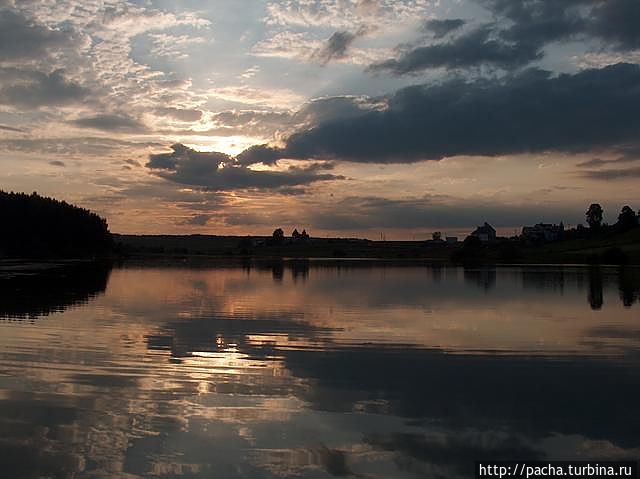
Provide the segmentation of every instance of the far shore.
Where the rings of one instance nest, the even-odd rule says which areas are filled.
[[[179,258],[190,260],[223,258],[272,260],[277,259],[295,260],[293,259],[360,261],[364,260],[451,264],[587,264],[640,265],[640,227],[629,231],[609,237],[573,239],[533,245],[524,243],[513,238],[502,238],[470,248],[466,242],[448,243],[444,241],[378,241],[354,238],[310,238],[305,241],[295,241],[288,237],[278,244],[273,244],[270,237],[262,236],[253,237],[197,235],[113,235],[117,253],[130,260],[162,261],[168,258]]]

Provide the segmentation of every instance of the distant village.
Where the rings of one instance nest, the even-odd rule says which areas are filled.
[[[545,223],[539,223],[532,226],[523,226],[520,234],[508,239],[518,240],[529,245],[536,245],[563,240],[569,238],[582,237],[595,232],[601,233],[625,231],[640,225],[640,211],[636,214],[632,208],[628,206],[623,207],[615,224],[609,225],[603,222],[603,209],[599,204],[595,203],[590,206],[585,215],[588,228],[579,223],[575,229],[566,230],[562,220],[559,224]],[[490,224],[485,222],[468,235],[467,238],[476,238],[482,243],[490,243],[495,242],[499,239],[495,228]],[[426,241],[431,244],[454,244],[458,243],[458,237],[452,236],[442,237],[442,232],[433,232],[431,240]]]
[[[499,237],[495,228],[486,221],[466,236],[465,241],[475,240],[483,244],[490,244],[502,240],[514,240],[532,246],[559,241],[567,239],[591,236],[596,233],[614,233],[628,230],[640,225],[640,211],[636,214],[630,206],[624,206],[618,216],[616,223],[609,225],[603,222],[603,215],[604,211],[599,204],[593,203],[585,214],[587,227],[579,223],[575,228],[567,229],[562,221],[557,224],[541,222],[531,226],[523,226],[520,233],[508,238]],[[301,233],[295,228],[290,237],[286,236],[282,228],[277,228],[270,237],[247,237],[244,247],[273,246],[308,243],[311,238],[304,228]],[[429,245],[455,245],[462,242],[457,236],[448,236],[439,231],[432,232],[432,238],[424,242]],[[386,242],[385,237],[381,234],[381,241]]]

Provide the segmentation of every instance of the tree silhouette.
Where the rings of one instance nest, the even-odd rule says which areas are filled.
[[[112,249],[112,240],[106,220],[87,210],[64,202],[41,196],[34,192],[30,195],[18,193],[0,191],[0,255],[31,257],[91,257],[104,255]]]
[[[596,203],[592,203],[589,207],[586,213],[585,212],[587,222],[592,229],[597,229],[601,226],[603,218],[603,210],[600,204]]]
[[[284,232],[282,228],[279,228],[275,229],[272,235],[272,240],[274,244],[279,245],[283,244],[284,242]]]
[[[625,230],[631,229],[637,225],[637,219],[635,213],[630,206],[626,205],[622,208],[620,215],[619,213],[617,225],[620,229]]]
[[[432,233],[432,237],[433,241],[441,241],[442,239],[442,233],[438,231]]]

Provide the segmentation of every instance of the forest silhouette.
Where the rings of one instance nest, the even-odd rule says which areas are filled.
[[[112,239],[105,219],[90,211],[59,200],[41,196],[34,192],[30,195],[26,194],[0,191],[0,256],[42,258],[75,258],[103,256],[112,249]]]

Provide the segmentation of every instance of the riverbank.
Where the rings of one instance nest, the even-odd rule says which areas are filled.
[[[442,263],[533,264],[627,264],[640,265],[640,227],[626,232],[604,237],[571,239],[536,245],[527,244],[515,239],[499,239],[494,242],[483,244],[463,242],[450,244],[445,242],[427,241],[377,241],[353,238],[311,238],[306,241],[293,241],[286,238],[279,244],[274,244],[270,237],[250,237],[195,235],[113,235],[117,253],[124,258],[154,261],[161,261],[165,258],[246,258],[279,259],[285,258],[370,259],[412,261]]]

